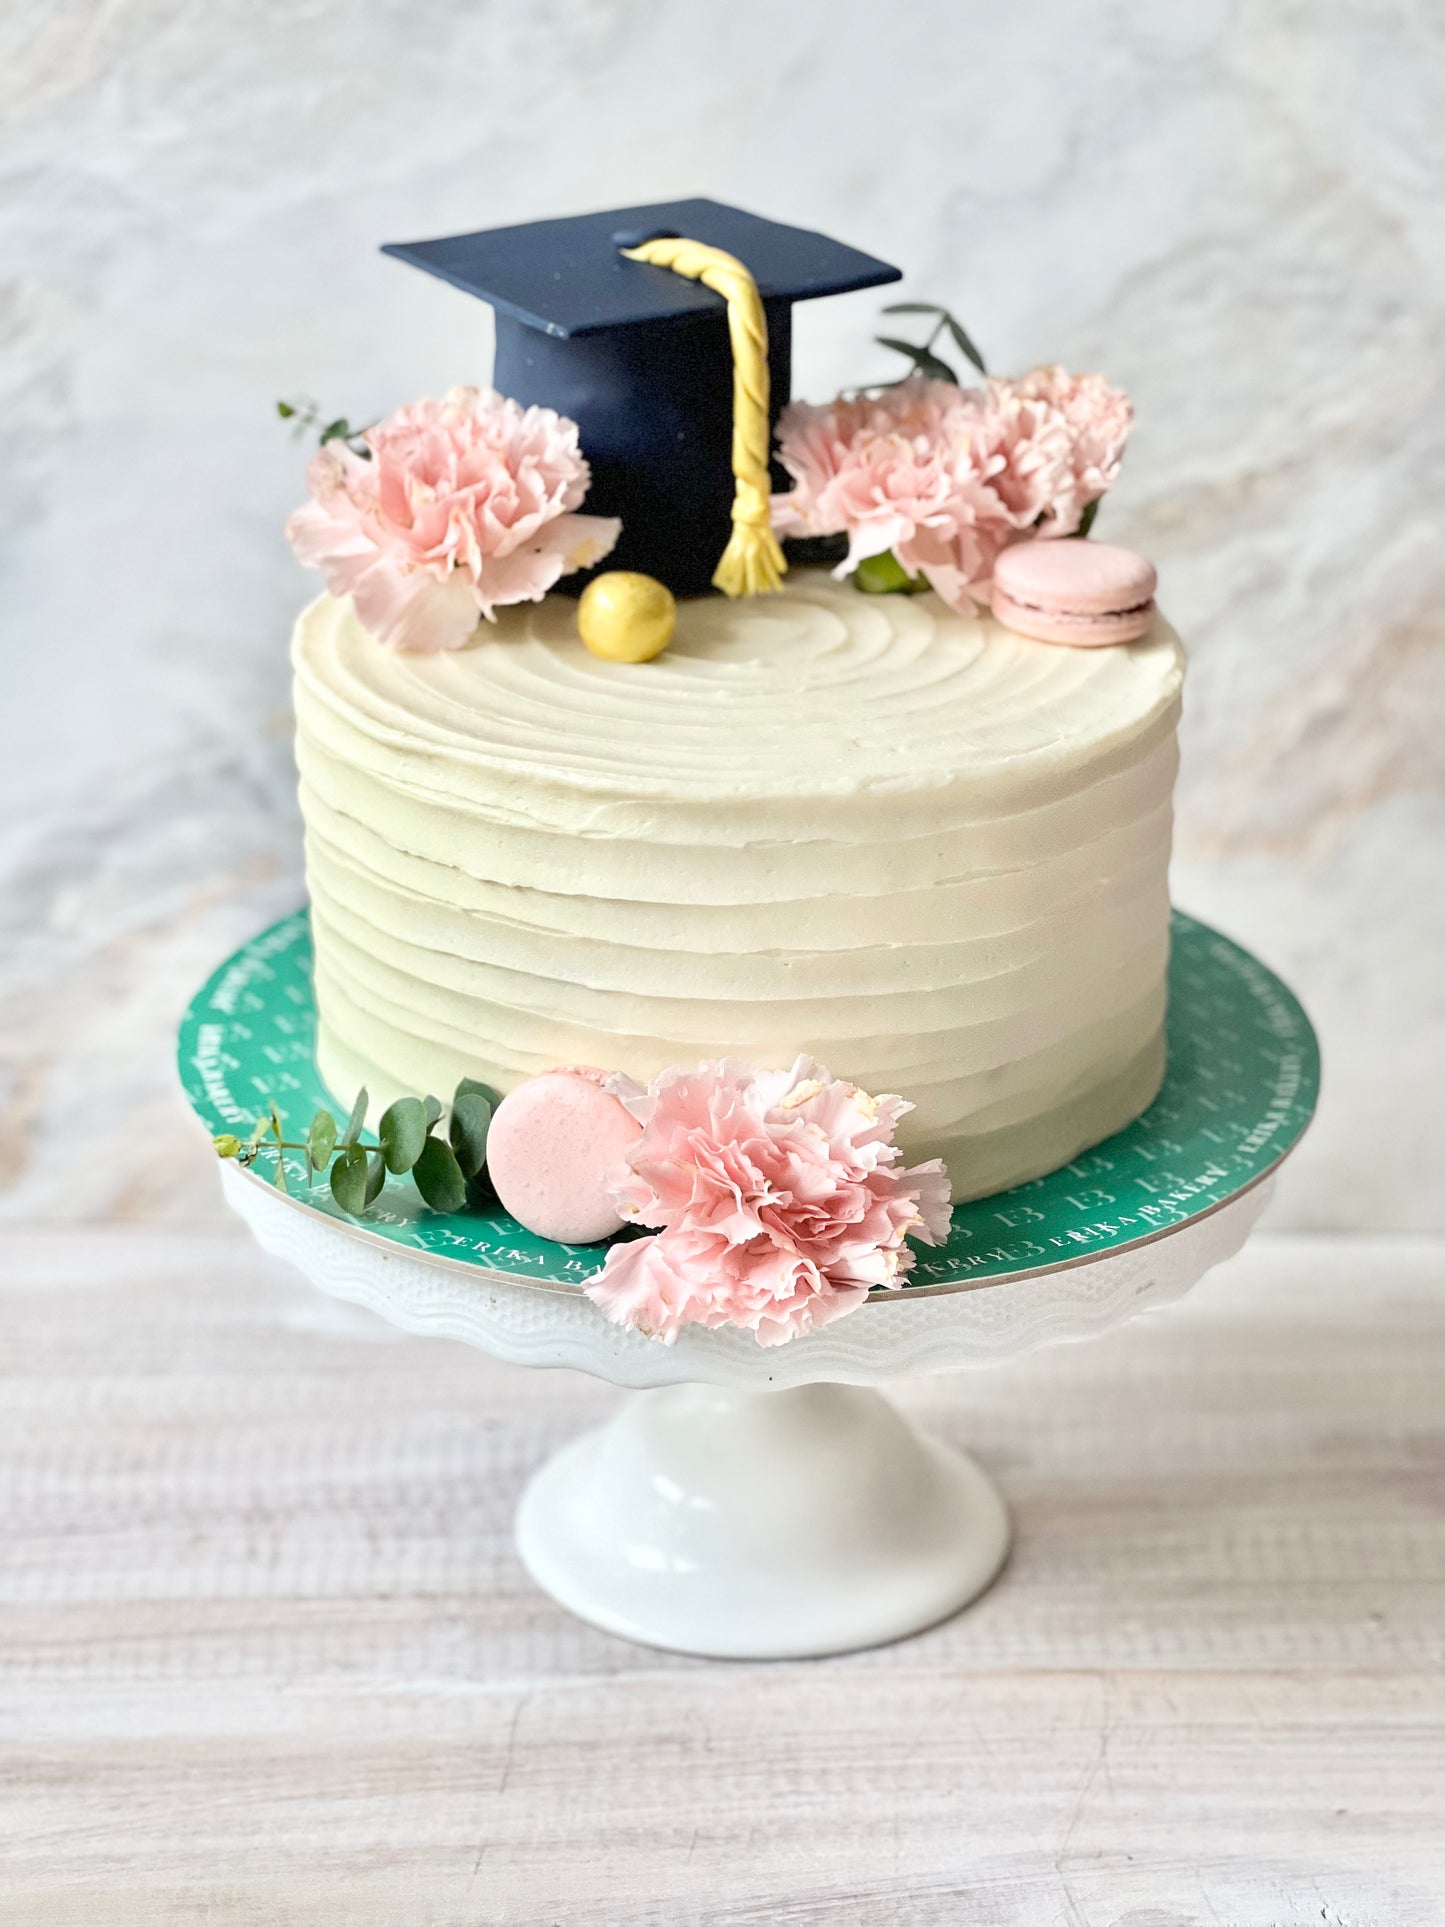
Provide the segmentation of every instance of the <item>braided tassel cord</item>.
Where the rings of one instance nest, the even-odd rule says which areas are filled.
[[[626,258],[658,266],[703,283],[726,300],[734,369],[732,463],[735,482],[731,536],[713,577],[714,585],[729,597],[779,592],[787,565],[771,525],[769,457],[770,439],[766,317],[754,278],[744,264],[727,252],[684,238],[666,238],[621,251]]]

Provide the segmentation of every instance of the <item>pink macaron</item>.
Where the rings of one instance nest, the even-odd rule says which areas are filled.
[[[589,1067],[568,1067],[543,1072],[520,1085],[502,1100],[492,1117],[487,1142],[487,1173],[502,1205],[524,1228],[543,1238],[569,1244],[590,1244],[616,1233],[624,1225],[603,1182],[604,1175],[618,1165],[641,1132],[641,1126],[605,1087],[606,1073]]]
[[[1157,571],[1147,559],[1127,549],[1084,539],[1034,539],[1004,549],[995,563],[991,600],[993,616],[1009,628],[1032,639],[1075,646],[1095,646],[1123,643],[1144,635],[1153,619]]]

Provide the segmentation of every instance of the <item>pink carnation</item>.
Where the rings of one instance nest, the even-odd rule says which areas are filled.
[[[1074,377],[1061,368],[1040,369],[1018,381],[992,380],[982,389],[915,376],[891,389],[818,407],[796,402],[783,412],[779,430],[780,457],[796,486],[773,501],[774,524],[783,534],[848,534],[850,551],[835,573],[846,576],[866,558],[890,550],[910,573],[921,574],[949,605],[964,610],[986,595],[994,561],[1002,548],[1030,533],[1072,534],[1087,504],[1113,484],[1132,416],[1127,399],[1097,376]]]
[[[1059,478],[1046,513],[1045,532],[1072,533],[1089,503],[1104,495],[1116,482],[1133,422],[1133,406],[1128,396],[1096,373],[1074,375],[1058,364],[1040,367],[1014,382],[989,382],[990,392],[1003,391],[1020,406],[1040,406],[1066,424],[1070,448],[1068,476]]]
[[[427,651],[459,648],[500,605],[539,600],[560,576],[600,560],[613,547],[622,526],[617,520],[576,514],[591,479],[574,423],[549,409],[520,406],[490,390],[458,386],[441,401],[424,399],[400,410],[364,433],[370,460],[337,441],[322,446],[307,468],[311,501],[288,520],[286,532],[301,562],[321,570],[333,595],[351,595],[360,621],[385,644],[400,649]]]
[[[911,1233],[933,1244],[946,1237],[950,1220],[948,1177],[939,1159],[904,1169],[892,1134],[910,1105],[897,1096],[872,1097],[800,1058],[790,1070],[766,1072],[734,1060],[702,1064],[694,1074],[670,1069],[644,1089],[621,1077],[608,1085],[645,1128],[609,1184],[621,1215],[658,1233],[615,1246],[588,1293],[611,1320],[671,1343],[687,1324],[744,1326],[765,1346],[785,1342],[859,1306],[872,1286],[897,1286],[913,1261],[904,1239]]]
[[[911,573],[922,573],[951,602],[962,606],[970,586],[989,577],[994,556],[1011,534],[1006,512],[991,482],[1003,459],[988,449],[981,393],[917,376],[877,395],[840,400],[823,408],[796,402],[784,411],[779,430],[780,457],[797,486],[773,501],[775,527],[787,534],[848,534],[850,550],[836,574],[851,574],[864,559],[891,550]]]

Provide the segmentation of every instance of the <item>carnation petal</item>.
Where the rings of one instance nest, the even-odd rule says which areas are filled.
[[[465,577],[453,574],[441,582],[423,576],[419,590],[405,603],[397,619],[378,638],[394,649],[422,653],[450,651],[463,647],[475,634],[481,613],[476,595]]]
[[[623,524],[619,518],[567,513],[541,532],[546,548],[560,550],[563,554],[567,572],[593,566],[611,552],[620,536]]]

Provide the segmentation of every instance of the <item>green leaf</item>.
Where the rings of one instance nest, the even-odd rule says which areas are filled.
[[[467,1203],[469,1209],[477,1209],[499,1202],[495,1189],[485,1168],[473,1178],[467,1179]]]
[[[330,1186],[333,1197],[338,1206],[350,1216],[360,1217],[366,1209],[369,1174],[367,1152],[359,1146],[350,1143],[342,1149],[331,1168]]]
[[[955,344],[980,374],[988,374],[984,358],[967,332],[947,308],[939,304],[909,301],[887,304],[881,311],[886,314],[917,314],[937,317],[940,326],[946,329]],[[889,337],[884,344],[895,348],[902,352],[909,352],[907,345]],[[929,353],[928,348],[916,352]]]
[[[915,594],[926,590],[929,586],[924,576],[910,576],[890,550],[860,561],[854,577],[857,587],[866,593],[877,594],[896,593]]]
[[[246,1141],[248,1149],[255,1150],[272,1126],[269,1115],[262,1115],[256,1119]]]
[[[421,1155],[413,1170],[414,1181],[424,1201],[435,1211],[449,1213],[461,1210],[466,1202],[466,1184],[455,1154],[447,1144],[437,1137],[428,1136]]]
[[[449,1138],[460,1169],[466,1178],[474,1179],[485,1167],[487,1138],[493,1109],[490,1099],[479,1090],[459,1087],[453,1101],[449,1125]]]
[[[369,1095],[364,1086],[357,1094],[347,1122],[339,1141],[342,1148],[349,1148],[355,1145],[363,1128],[369,1103]]]
[[[486,1098],[494,1110],[501,1101],[501,1094],[494,1088],[479,1080],[464,1076],[458,1083],[454,1097],[475,1094]]]
[[[283,400],[278,400],[275,405],[278,416],[283,419],[292,419],[297,415],[298,411],[294,405]]]
[[[365,1192],[365,1204],[368,1209],[381,1193],[385,1183],[387,1168],[382,1153],[377,1151],[369,1154],[368,1159]]]
[[[939,310],[943,317],[944,326],[955,344],[981,375],[987,375],[987,369],[982,354],[960,323],[947,310]]]
[[[235,1159],[242,1150],[241,1140],[231,1134],[219,1134],[213,1137],[213,1146],[220,1159]]]
[[[326,1168],[337,1145],[338,1131],[336,1120],[329,1110],[322,1109],[317,1111],[310,1124],[307,1136],[307,1147],[312,1164],[318,1171]]]
[[[1087,504],[1082,513],[1078,527],[1074,533],[1077,538],[1087,538],[1091,532],[1101,504],[1102,497],[1096,497]]]
[[[428,1094],[423,1101],[428,1131],[438,1121],[442,1114],[443,1107],[438,1099],[434,1096]]]
[[[415,1097],[403,1097],[391,1104],[383,1114],[378,1127],[378,1140],[386,1168],[396,1174],[409,1172],[417,1162],[428,1135],[429,1121],[423,1102]]]
[[[955,386],[959,385],[955,371],[929,348],[907,342],[895,337],[874,337],[877,344],[902,354],[910,359],[919,373]]]
[[[285,1151],[283,1147],[284,1133],[281,1115],[274,1100],[268,1100],[270,1126],[276,1141],[276,1161],[272,1181],[279,1190],[289,1193],[285,1160]]]
[[[319,440],[322,446],[334,439],[347,439],[352,432],[348,419],[343,416],[333,420],[322,429]]]

